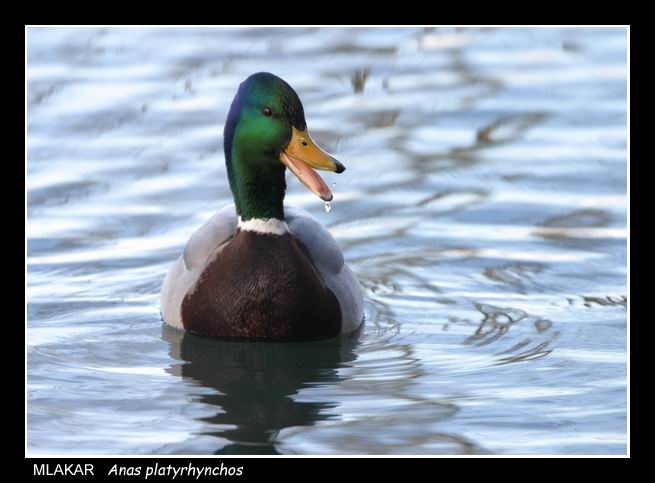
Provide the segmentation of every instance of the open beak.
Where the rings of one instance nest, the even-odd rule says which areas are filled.
[[[324,151],[315,144],[307,130],[301,131],[292,126],[292,136],[288,145],[280,155],[280,161],[286,165],[299,179],[307,188],[318,196],[324,201],[331,201],[333,196],[329,188],[322,178],[313,169],[332,171],[337,173],[341,173],[346,169],[344,165],[332,156]]]

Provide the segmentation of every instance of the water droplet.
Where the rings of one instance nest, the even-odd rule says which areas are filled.
[[[329,213],[331,210],[331,202],[327,201],[329,202],[325,202],[325,211]]]
[[[332,187],[336,187],[336,182],[332,182]]]

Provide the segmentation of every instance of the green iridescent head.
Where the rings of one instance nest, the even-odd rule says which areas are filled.
[[[346,169],[340,162],[319,148],[311,138],[307,129],[302,102],[290,85],[280,78],[270,73],[258,73],[250,76],[241,84],[231,106],[224,129],[224,148],[228,175],[238,214],[245,220],[252,218],[271,218],[284,219],[283,202],[286,185],[284,176],[287,167],[313,192],[325,201],[332,200],[332,195],[326,184],[312,168],[341,172]]]

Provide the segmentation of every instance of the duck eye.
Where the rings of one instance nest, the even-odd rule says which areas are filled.
[[[268,117],[271,117],[273,113],[272,109],[268,107],[264,107],[263,110],[263,114]]]

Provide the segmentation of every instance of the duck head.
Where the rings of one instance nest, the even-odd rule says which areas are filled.
[[[307,128],[302,104],[297,94],[287,82],[273,74],[261,72],[251,75],[240,86],[231,106],[226,122],[224,133],[224,147],[228,176],[238,215],[244,220],[255,218],[271,218],[284,219],[283,202],[286,186],[284,174],[287,168],[311,191],[324,201],[331,201],[333,196],[328,186],[314,170],[325,170],[340,173],[345,170],[343,164],[317,146],[311,137]]]

